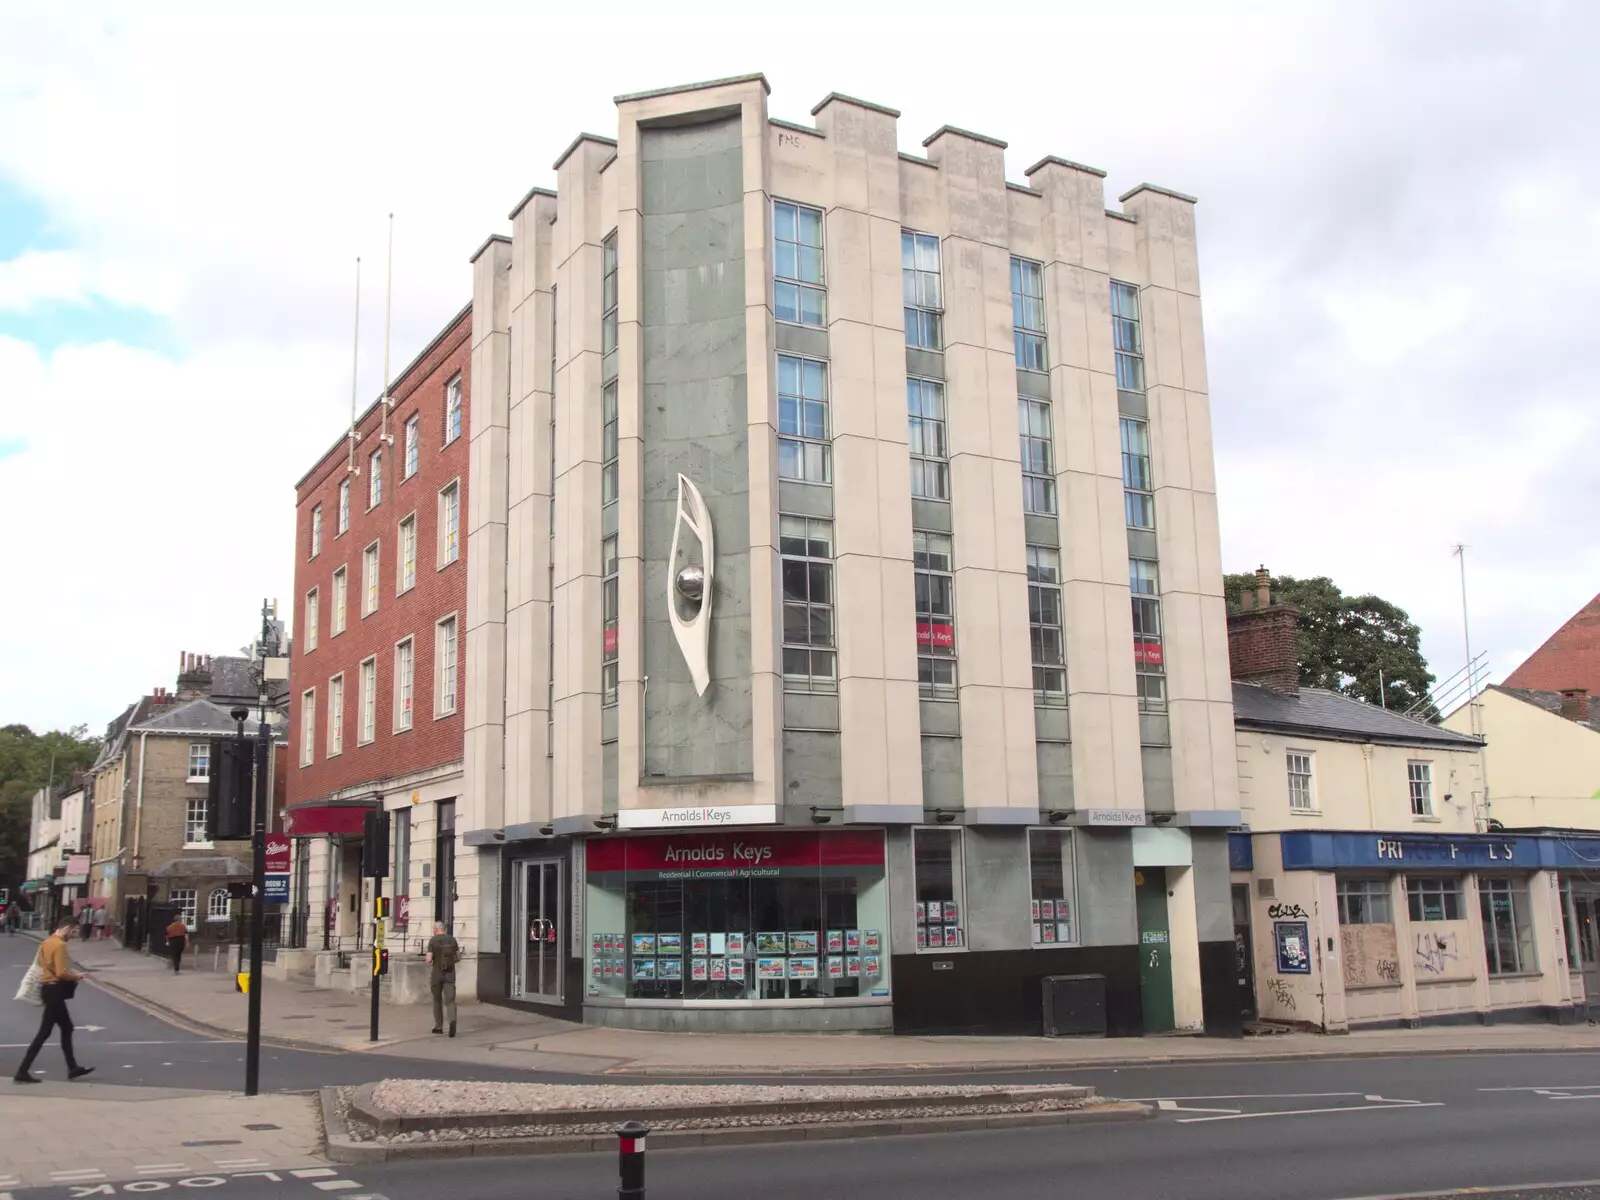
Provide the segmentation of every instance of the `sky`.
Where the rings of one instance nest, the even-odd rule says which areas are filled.
[[[0,10],[0,501],[11,544],[0,578],[0,723],[99,729],[138,695],[174,682],[179,652],[232,653],[251,640],[264,596],[292,607],[294,483],[340,435],[350,409],[354,258],[365,259],[357,390],[363,407],[381,391],[386,213],[395,213],[392,361],[397,372],[471,296],[468,257],[532,185],[553,186],[552,162],[578,132],[615,133],[615,94],[761,70],[771,83],[770,115],[799,122],[831,90],[899,108],[903,150],[947,122],[1007,140],[1009,178],[1048,153],[1105,168],[1107,201],[1144,180],[1196,195],[1225,570],[1330,576],[1347,592],[1375,592],[1411,612],[1436,676],[1464,663],[1458,543],[1465,543],[1473,643],[1501,678],[1600,589],[1600,539],[1585,531],[1600,503],[1595,313],[1600,310],[1599,6],[1581,2],[1245,3],[853,4],[535,5],[61,3],[8,0]]]

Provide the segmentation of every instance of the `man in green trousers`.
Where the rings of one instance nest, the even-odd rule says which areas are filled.
[[[431,966],[430,985],[433,1006],[434,1034],[444,1033],[446,1010],[448,1011],[448,1037],[456,1037],[457,1011],[455,968],[460,958],[460,944],[448,932],[445,923],[435,922],[433,935],[427,944],[426,961]]]

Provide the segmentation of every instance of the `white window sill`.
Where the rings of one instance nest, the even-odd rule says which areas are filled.
[[[1432,815],[1418,815],[1414,814],[1412,818],[1413,822],[1426,823],[1442,823],[1442,818]]]
[[[209,783],[209,776],[189,776],[186,780],[187,783],[200,783],[204,784]]]
[[[416,587],[414,579],[411,583],[400,586],[398,586],[395,595],[401,597]]]
[[[1324,815],[1320,808],[1297,808],[1291,807],[1289,810],[1291,816],[1320,817]]]
[[[335,749],[329,749],[326,753],[325,758],[330,759],[338,757],[342,754],[342,747]]]
[[[456,709],[452,707],[448,709],[436,711],[434,718],[437,721],[456,715]],[[616,707],[616,701],[601,707]]]
[[[412,725],[405,725],[403,726],[397,726],[391,730],[391,734],[396,736],[411,731]]]
[[[185,850],[204,850],[209,851],[215,849],[214,842],[208,841],[204,842],[185,842],[182,848]]]
[[[436,566],[436,572],[441,572],[459,561],[459,556],[455,557],[440,563]]]

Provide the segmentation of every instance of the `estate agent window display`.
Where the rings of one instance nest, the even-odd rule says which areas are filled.
[[[587,857],[586,970],[588,995],[646,1002],[772,1002],[888,998],[887,886],[881,830],[829,834],[781,830],[751,834],[646,835],[591,843]]]

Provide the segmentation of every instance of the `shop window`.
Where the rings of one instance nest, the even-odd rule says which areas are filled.
[[[1388,879],[1384,878],[1343,878],[1338,881],[1338,895],[1340,925],[1391,924],[1393,919]]]
[[[917,828],[913,832],[916,899],[917,951],[938,951],[965,947],[964,920],[966,911],[963,887],[961,832],[955,830]]]
[[[1076,921],[1076,905],[1073,837],[1070,831],[1050,829],[1029,829],[1032,940],[1034,945],[1075,944],[1079,939]]]
[[[1424,877],[1415,876],[1407,878],[1407,894],[1410,919],[1414,922],[1461,920],[1464,912],[1460,879],[1450,877]]]
[[[591,842],[586,854],[586,963],[589,996],[645,1001],[707,1001],[776,1002],[889,996],[886,875],[881,831],[829,833],[779,830],[766,833],[641,836]]]
[[[1538,970],[1531,923],[1531,908],[1526,882],[1520,879],[1504,878],[1480,878],[1479,888],[1488,971],[1490,975],[1533,973]]]

